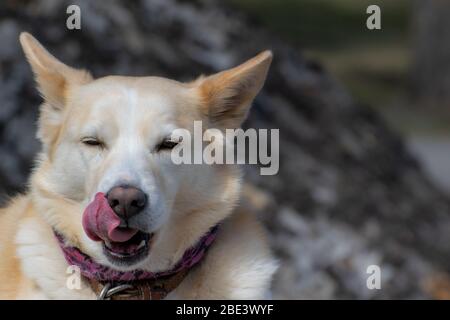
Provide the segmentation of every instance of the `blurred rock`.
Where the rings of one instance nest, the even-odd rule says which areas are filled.
[[[133,1],[21,1],[0,3],[0,126],[0,193],[7,195],[23,189],[38,143],[34,138],[39,96],[35,89],[31,72],[19,50],[17,35],[20,30],[30,31],[58,57],[70,65],[88,67],[97,77],[108,74],[143,75],[160,75],[187,81],[201,73],[211,73],[237,64],[268,48],[274,51],[275,59],[265,89],[256,101],[246,126],[258,128],[280,128],[280,173],[275,176],[260,176],[256,167],[248,167],[247,178],[252,184],[245,189],[243,204],[260,213],[270,232],[274,250],[282,264],[273,283],[274,298],[423,298],[445,296],[446,289],[437,288],[434,275],[444,278],[450,269],[450,227],[449,202],[427,180],[399,137],[388,128],[373,111],[355,103],[343,88],[315,62],[308,61],[292,47],[253,23],[244,15],[232,9],[222,7],[218,1],[147,0]],[[65,30],[66,8],[69,4],[79,4],[82,12],[82,31]],[[382,273],[382,290],[369,290],[366,286],[367,266],[380,265]]]

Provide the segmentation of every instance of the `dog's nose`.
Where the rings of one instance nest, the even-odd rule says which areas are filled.
[[[140,189],[128,186],[119,186],[111,189],[108,193],[106,197],[110,206],[117,215],[123,219],[126,220],[137,214],[143,210],[146,205],[147,201],[147,197],[145,193]]]

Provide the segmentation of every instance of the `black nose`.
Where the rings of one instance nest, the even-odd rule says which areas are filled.
[[[137,214],[143,210],[146,205],[147,201],[147,197],[145,193],[141,190],[133,187],[127,186],[119,186],[113,188],[108,192],[107,197],[108,202],[111,207],[116,214],[123,219],[126,220]]]

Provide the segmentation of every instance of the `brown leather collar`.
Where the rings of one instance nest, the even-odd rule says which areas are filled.
[[[106,283],[91,279],[87,279],[91,287],[96,294],[99,300],[162,300],[183,281],[189,270],[185,269],[170,276],[148,280],[144,280],[120,283]]]

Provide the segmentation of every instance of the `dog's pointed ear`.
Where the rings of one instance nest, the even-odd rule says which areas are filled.
[[[28,33],[23,32],[20,36],[20,42],[27,58],[35,75],[36,81],[40,92],[44,99],[40,112],[39,125],[37,136],[42,141],[45,152],[52,152],[53,146],[57,139],[63,119],[62,114],[70,89],[80,85],[88,83],[92,81],[92,77],[88,72],[72,68],[64,64],[58,60],[52,55],[32,36]]]
[[[87,83],[92,81],[92,76],[87,72],[83,70],[78,70],[65,65],[48,52],[30,33],[22,32],[20,35],[20,42],[27,59],[29,62],[35,75],[39,90],[46,102],[55,109],[62,109],[65,103],[66,95],[70,87]]]
[[[244,63],[236,67],[207,77],[201,78],[195,82],[195,86],[200,90],[200,94],[202,101],[202,110],[208,115],[211,125],[224,129],[229,128],[239,128],[246,117],[251,104],[255,97],[262,88],[266,78],[273,56],[271,51],[265,51]]]

